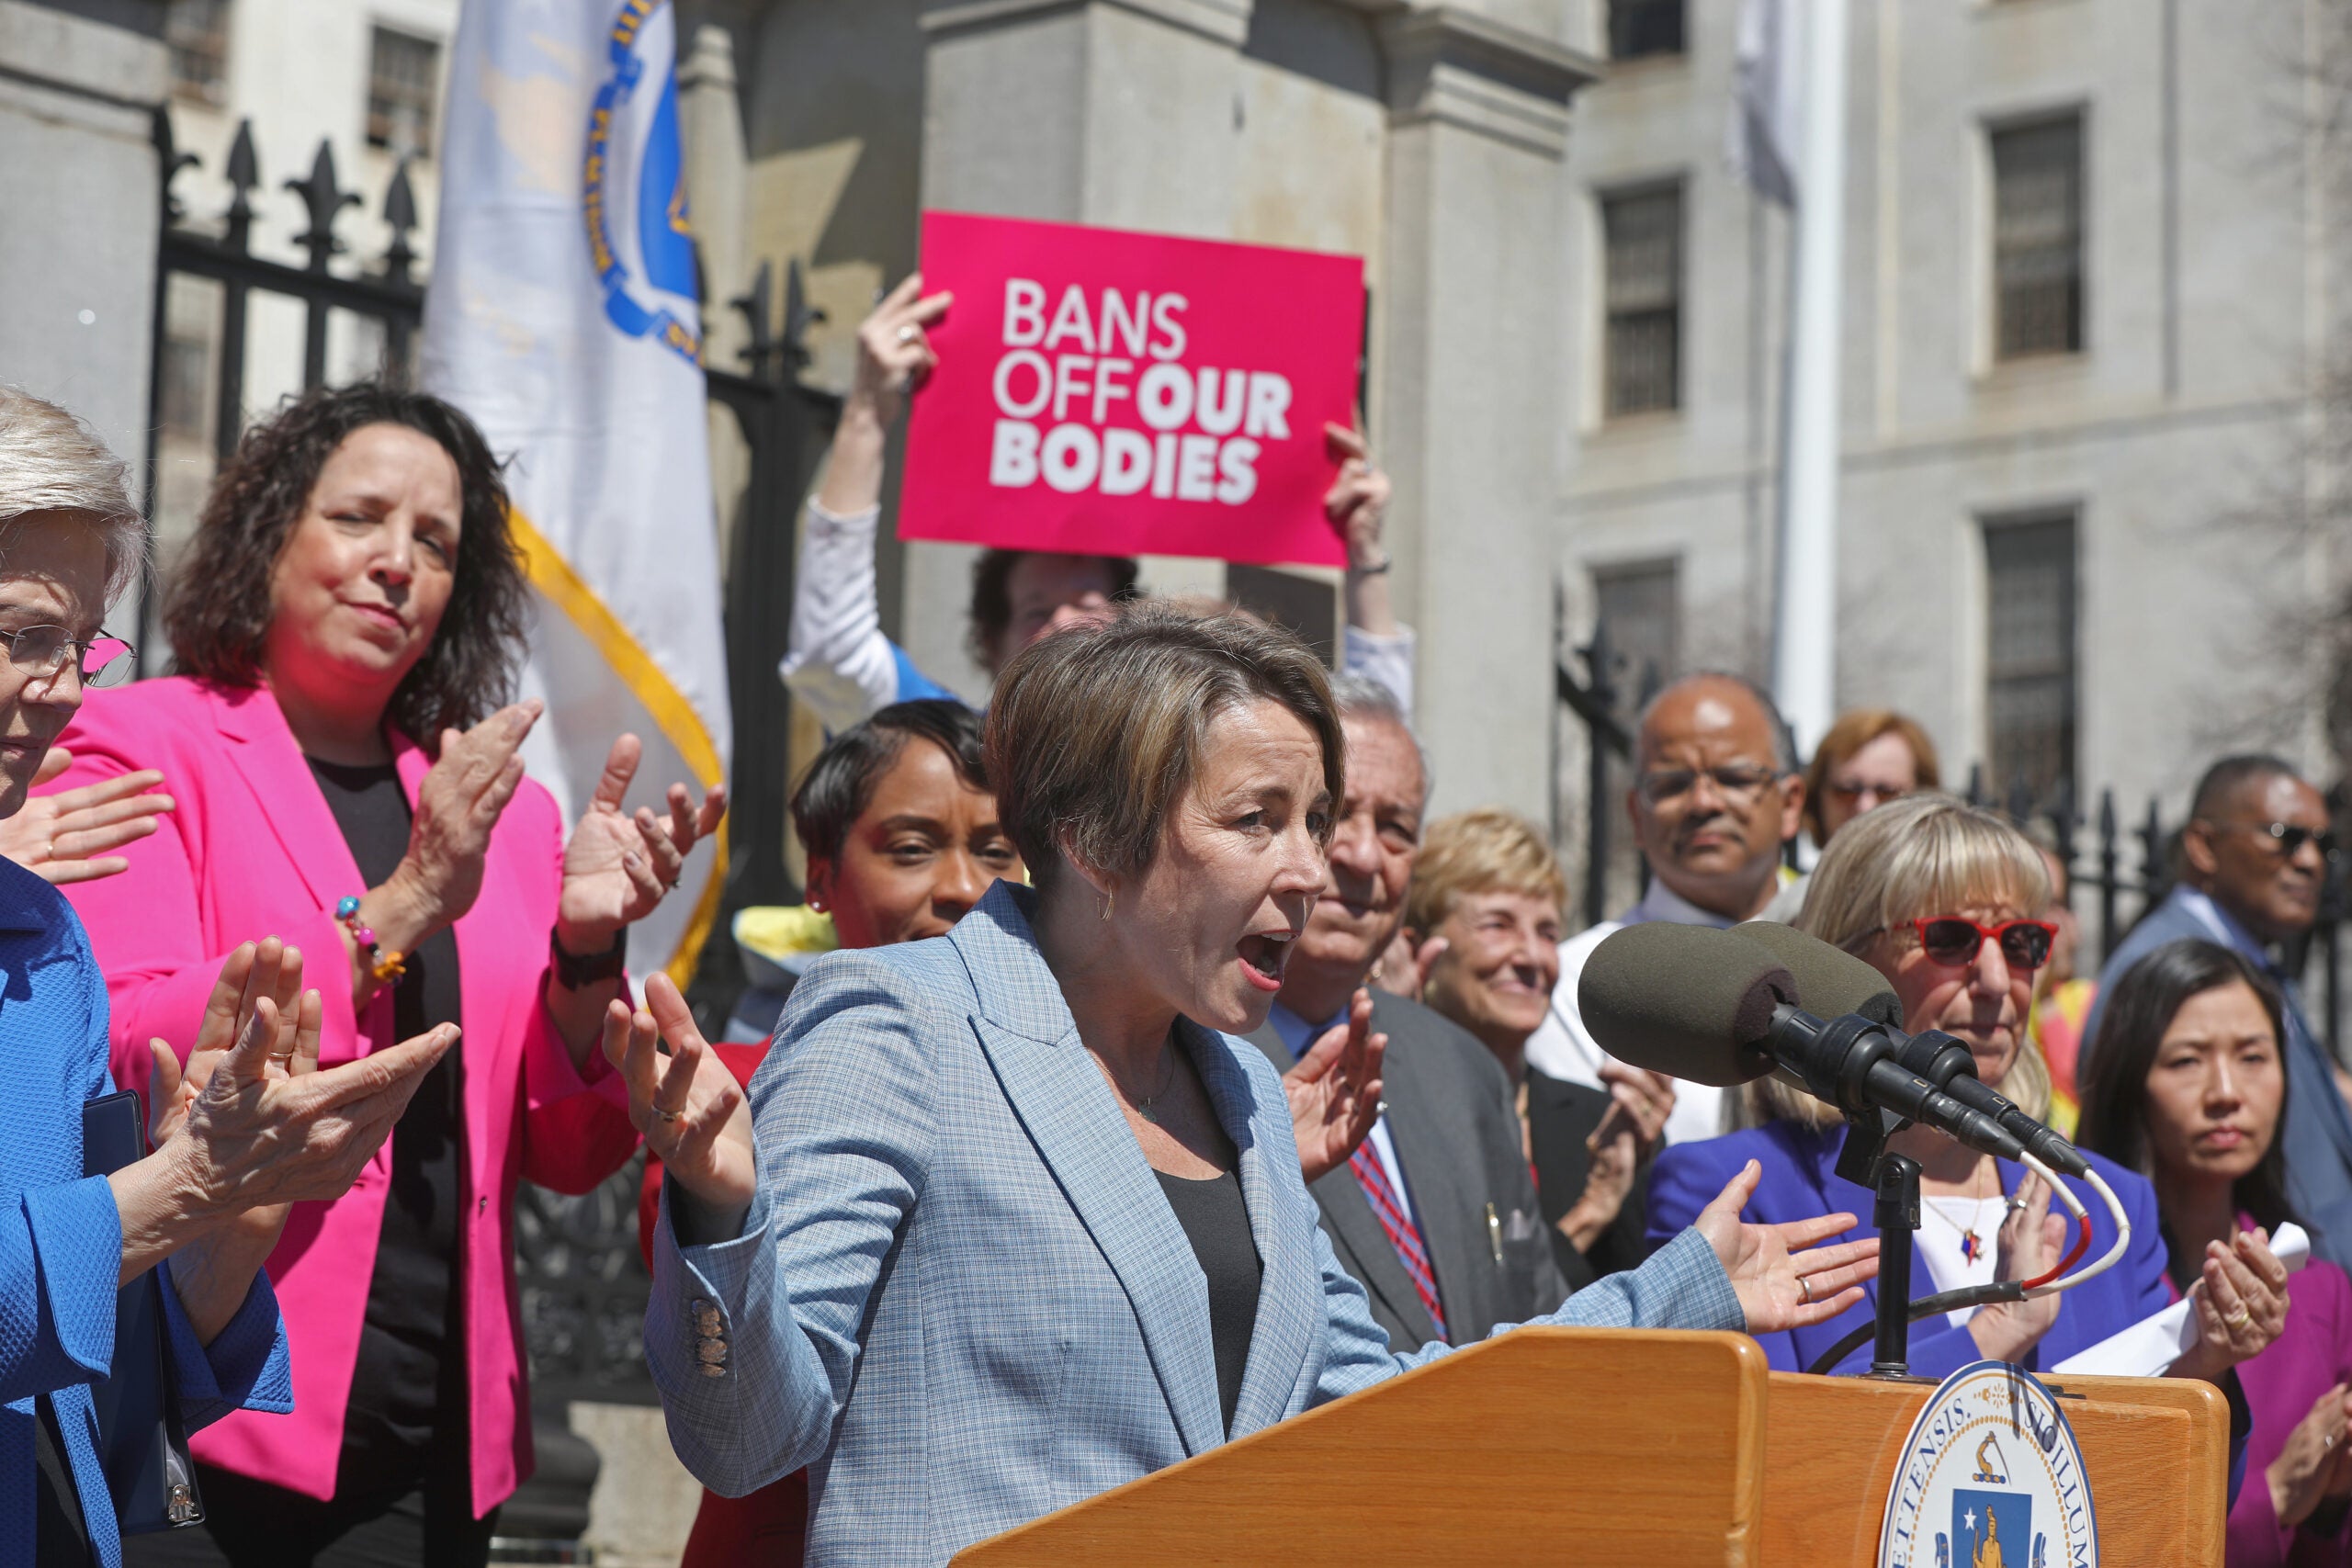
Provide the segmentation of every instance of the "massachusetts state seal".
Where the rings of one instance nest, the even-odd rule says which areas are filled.
[[[690,363],[699,363],[698,290],[692,233],[687,220],[675,75],[670,68],[675,16],[667,0],[623,0],[605,38],[607,73],[592,104],[582,176],[582,216],[609,321],[623,333],[660,343]]]
[[[2031,1373],[2005,1362],[1981,1361],[1957,1371],[1931,1395],[1912,1427],[1888,1497],[1878,1560],[1883,1568],[2094,1568],[2098,1562],[2097,1532],[2089,1483],[2073,1432],[2058,1403]]]

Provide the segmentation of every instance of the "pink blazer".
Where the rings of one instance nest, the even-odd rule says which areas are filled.
[[[393,1042],[391,996],[380,991],[360,1015],[351,1006],[334,904],[366,889],[341,832],[271,694],[175,676],[92,694],[62,740],[76,756],[59,790],[144,767],[160,768],[176,805],[153,835],[129,846],[127,873],[65,889],[85,924],[110,995],[110,1059],[119,1082],[144,1089],[150,1036],[167,1040],[185,1058],[221,961],[239,942],[276,934],[302,950],[325,1007],[321,1062],[333,1066]],[[464,1228],[458,1271],[470,1397],[473,1501],[478,1517],[511,1495],[532,1467],[525,1356],[512,1243],[514,1190],[520,1177],[564,1192],[583,1192],[621,1166],[637,1144],[614,1077],[599,1055],[582,1078],[540,1001],[560,887],[563,825],[549,793],[527,779],[507,807],[492,840],[480,898],[454,928],[460,966]],[[290,1337],[296,1406],[292,1416],[234,1413],[194,1438],[201,1460],[319,1498],[331,1498],[390,1176],[389,1141],[343,1199],[298,1206],[267,1265]],[[429,761],[413,743],[393,734],[399,774],[412,803]]]

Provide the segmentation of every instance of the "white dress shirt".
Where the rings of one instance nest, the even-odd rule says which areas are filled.
[[[1309,1025],[1283,1005],[1276,1001],[1270,1013],[1270,1021],[1278,1032],[1295,1063],[1317,1038],[1347,1019],[1345,1009],[1320,1025]],[[1376,1120],[1368,1138],[1408,1218],[1418,1226],[1408,1185],[1383,1115]]]
[[[1555,1079],[1603,1088],[1598,1069],[1613,1058],[1594,1041],[1583,1023],[1577,991],[1585,963],[1604,938],[1627,925],[1653,921],[1727,928],[1736,922],[1688,902],[1654,876],[1644,898],[1622,919],[1600,923],[1560,944],[1560,974],[1545,1020],[1526,1043],[1527,1065]],[[1676,1103],[1665,1125],[1666,1143],[1698,1141],[1724,1134],[1727,1104],[1724,1089],[1675,1079]]]

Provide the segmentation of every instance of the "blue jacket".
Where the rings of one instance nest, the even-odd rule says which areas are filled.
[[[2097,1032],[2108,995],[2125,971],[2160,946],[2188,937],[2230,946],[2278,983],[2284,991],[2287,1038],[2282,1043],[2290,1090],[2283,1134],[2289,1204],[2311,1232],[2316,1254],[2352,1271],[2352,1115],[2336,1086],[2330,1060],[2303,1011],[2299,989],[2252,936],[2211,901],[2205,900],[2221,931],[2199,917],[2199,902],[2204,896],[2179,887],[2133,928],[2103,967],[2095,1001],[2086,1021],[2076,1081],[2080,1082],[2099,1045]]]
[[[36,1395],[50,1395],[93,1543],[105,1568],[119,1568],[121,1549],[111,1500],[96,1452],[92,1382],[107,1375],[114,1347],[122,1235],[108,1180],[83,1176],[82,1106],[115,1089],[107,1070],[107,996],[81,925],[65,900],[47,882],[0,857],[0,1055],[9,1091],[0,1097],[0,1568],[17,1568],[34,1562]],[[240,1311],[209,1347],[198,1343],[168,1281],[162,1294],[186,1422],[192,1430],[240,1407],[284,1413],[293,1407],[287,1341],[269,1282],[259,1274]]]
[[[946,937],[819,958],[798,984],[751,1091],[759,1169],[757,1199],[738,1240],[680,1248],[664,1192],[645,1343],[674,1448],[689,1470],[721,1494],[741,1495],[808,1464],[813,1513],[808,1565],[943,1563],[963,1546],[1226,1442],[1204,1273],[1030,934],[1028,892],[1000,882]],[[1238,1438],[1446,1353],[1443,1345],[1394,1353],[1318,1226],[1277,1074],[1258,1046],[1185,1023],[1179,1032],[1238,1156],[1240,1185],[1264,1274],[1231,1437]],[[1639,1270],[1599,1280],[1543,1323],[1714,1329],[1741,1325],[1739,1303],[1707,1243],[1693,1234],[1670,1243]]]
[[[1846,1135],[1842,1124],[1816,1132],[1790,1120],[1777,1121],[1720,1138],[1669,1145],[1659,1156],[1651,1179],[1648,1235],[1653,1245],[1690,1224],[1751,1157],[1761,1162],[1763,1177],[1744,1217],[1753,1223],[1781,1223],[1838,1212],[1853,1213],[1859,1223],[1844,1240],[1874,1237],[1871,1192],[1834,1174]],[[2035,1371],[2050,1368],[2168,1304],[2172,1297],[2165,1278],[2165,1258],[2154,1191],[2146,1180],[2096,1155],[2086,1156],[2115,1191],[2132,1222],[2131,1249],[2109,1269],[2061,1297],[2056,1324],[2019,1364]],[[1803,1330],[1758,1337],[1775,1370],[1801,1371],[1845,1335],[1873,1321],[1879,1286],[1875,1280],[1865,1286],[1865,1300],[1828,1322]],[[1911,1325],[1910,1371],[1937,1380],[1983,1357],[1967,1329],[1940,1315]],[[2086,1262],[2102,1256],[2117,1239],[2113,1219],[2088,1184],[2062,1177],[2083,1200],[2093,1220],[2093,1236]],[[1840,1372],[1868,1371],[1872,1348],[1867,1341],[1833,1370]],[[1933,1294],[1935,1285],[1924,1264],[1914,1261],[1913,1298]],[[2003,1190],[2014,1191],[2023,1173],[2018,1165],[2000,1161]]]

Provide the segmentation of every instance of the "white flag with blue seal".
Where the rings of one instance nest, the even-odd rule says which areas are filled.
[[[654,805],[673,780],[702,789],[725,780],[731,742],[694,250],[686,218],[675,72],[676,17],[670,0],[467,0],[452,55],[438,236],[423,337],[423,384],[471,415],[509,467],[514,531],[539,595],[524,693],[548,704],[526,750],[528,767],[575,818],[585,806],[614,736],[631,730],[647,747],[628,806]],[[696,846],[676,891],[630,933],[631,969],[668,968],[683,984],[717,913],[725,868],[725,829]]]

